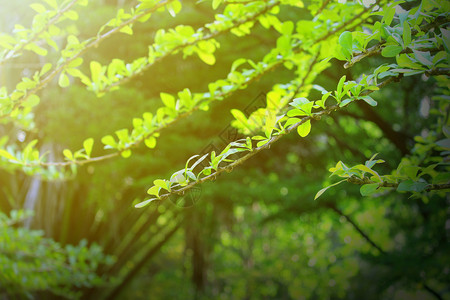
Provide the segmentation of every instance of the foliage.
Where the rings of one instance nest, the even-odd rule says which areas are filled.
[[[382,295],[389,288],[418,286],[440,300],[445,274],[431,258],[434,254],[445,264],[445,198],[449,188],[449,127],[448,112],[449,60],[448,1],[294,1],[288,0],[183,2],[176,0],[140,0],[132,9],[112,8],[104,25],[90,26],[79,16],[102,6],[85,0],[45,0],[29,5],[36,13],[29,27],[16,25],[12,34],[0,34],[0,63],[6,66],[14,60],[35,58],[40,64],[28,75],[18,74],[0,88],[0,167],[11,175],[2,210],[28,206],[33,196],[22,196],[15,187],[20,180],[51,181],[40,185],[60,191],[58,183],[66,181],[64,195],[67,202],[60,209],[57,199],[46,194],[51,212],[63,213],[63,227],[58,230],[47,228],[61,243],[76,242],[87,235],[117,257],[117,263],[98,271],[121,279],[104,290],[92,289],[84,296],[106,298],[119,296],[146,266],[163,268],[151,259],[167,245],[171,237],[190,251],[192,280],[195,293],[232,298],[270,297],[305,298],[359,297],[357,276],[371,269],[362,264],[378,266],[372,275],[380,279],[390,273],[392,283],[377,286],[375,295]],[[214,199],[233,191],[235,206],[222,208],[223,203],[215,202],[183,211],[179,206],[195,195],[195,190],[227,171],[238,182],[248,182],[237,189],[218,180],[216,194],[211,186],[204,191]],[[225,116],[213,115],[222,109],[229,111],[235,120],[226,120],[238,133],[219,147],[201,150],[203,134]],[[306,247],[299,250],[293,266],[276,262],[285,253],[297,252],[287,234],[300,226]],[[293,212],[319,217],[314,222],[319,229],[310,237],[307,220],[285,221],[285,231],[277,229],[277,221],[267,226],[269,220],[286,219]],[[419,113],[408,105],[407,84],[429,88]],[[378,205],[360,204],[353,190],[330,189],[345,181],[360,186],[359,194],[385,200]],[[264,95],[263,106],[242,109],[242,100],[251,97],[252,85],[271,89]],[[326,181],[321,191],[322,171],[333,165],[329,172],[345,179],[334,183]],[[209,18],[195,25],[187,13],[198,8]],[[258,50],[234,52],[234,48],[251,42],[253,37],[258,40]],[[159,66],[171,88],[163,88],[164,81],[157,76],[143,77]],[[246,281],[230,280],[230,271],[243,267]],[[428,262],[409,267],[397,249],[402,249],[412,260]],[[265,240],[280,236],[283,241],[266,251]],[[208,256],[218,272],[206,278]],[[72,124],[65,137],[57,135],[62,124]],[[329,226],[345,222],[347,227],[335,234]],[[245,162],[250,176],[235,175]],[[414,200],[404,212],[404,192]],[[305,264],[313,269],[300,272],[297,280],[293,274]],[[376,226],[363,219],[372,210]],[[169,25],[149,29],[150,24],[164,24],[170,15]],[[363,161],[367,162],[349,167],[343,161]],[[408,122],[408,113],[425,120]],[[82,216],[81,229],[70,231]],[[430,245],[431,250],[410,247],[414,245]],[[302,138],[295,140],[289,134],[294,130]],[[176,234],[179,228],[185,229],[184,239]],[[336,288],[330,292],[319,288],[328,285]],[[222,247],[207,246],[207,236],[213,236],[209,242]],[[280,272],[283,279],[265,275]],[[242,239],[248,242],[248,249],[238,244]],[[418,222],[411,225],[406,221],[413,216]],[[187,118],[201,113],[208,118]],[[327,275],[311,279],[314,272]],[[204,286],[207,280],[213,285],[208,291]],[[93,95],[101,99],[81,101]],[[255,232],[258,226],[266,228],[265,232]],[[397,123],[399,115],[404,121],[403,127]],[[67,98],[56,100],[60,91]],[[261,268],[255,267],[254,260],[261,262]],[[39,134],[42,126],[48,137]],[[127,44],[124,55],[120,44]],[[142,199],[145,189],[150,198]],[[230,265],[220,262],[222,255]],[[332,251],[334,259],[326,261]],[[287,202],[271,201],[280,198]],[[382,218],[392,212],[388,220]]]
[[[51,239],[45,238],[42,231],[32,230],[21,227],[15,227],[34,214],[29,211],[12,211],[9,217],[2,213],[0,215],[0,262],[2,269],[0,276],[0,292],[15,297],[22,297],[31,298],[34,293],[41,291],[46,291],[58,296],[74,299],[80,298],[81,294],[80,288],[99,286],[106,283],[104,279],[95,274],[95,270],[102,264],[113,264],[113,258],[103,255],[100,247],[94,244],[88,247],[86,239],[77,246],[68,245],[64,247]]]

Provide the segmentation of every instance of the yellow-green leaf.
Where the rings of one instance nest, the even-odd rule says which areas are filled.
[[[92,148],[94,143],[94,139],[93,138],[90,138],[86,139],[83,143],[84,148],[87,156],[90,157],[91,151],[92,153]]]
[[[310,133],[311,129],[311,124],[310,120],[308,120],[296,128],[298,133],[301,137],[305,137]]]
[[[17,160],[12,154],[3,149],[0,149],[0,156],[4,157],[10,160]]]

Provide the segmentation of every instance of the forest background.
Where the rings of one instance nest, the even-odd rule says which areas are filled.
[[[78,0],[1,1],[0,8],[0,112],[0,295],[5,298],[158,299],[446,299],[450,297],[449,254],[450,222],[449,197],[449,60],[448,1],[261,1],[186,1]]]

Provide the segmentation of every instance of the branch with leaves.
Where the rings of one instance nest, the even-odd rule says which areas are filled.
[[[200,155],[192,156],[186,163],[185,168],[172,174],[170,180],[162,179],[156,179],[153,186],[148,189],[147,193],[156,197],[144,201],[136,205],[137,208],[143,207],[156,200],[163,200],[174,194],[182,195],[193,187],[206,181],[216,179],[218,175],[224,172],[230,172],[236,167],[263,150],[269,149],[272,144],[276,142],[282,137],[296,130],[301,137],[305,137],[311,132],[311,120],[320,120],[322,116],[327,115],[346,106],[350,103],[359,100],[365,101],[373,105],[375,101],[368,95],[374,91],[394,80],[394,78],[387,79],[378,86],[373,86],[367,79],[371,77],[364,76],[360,83],[352,82],[345,82],[345,75],[341,79],[334,93],[329,92],[325,93],[321,99],[316,101],[310,101],[305,98],[296,98],[290,104],[293,108],[288,111],[286,115],[274,116],[266,120],[264,127],[264,136],[259,135],[250,137],[232,142],[217,156],[214,151],[206,154],[198,159],[189,167],[190,161]],[[206,164],[196,175],[193,171],[196,167],[201,165],[209,155],[211,159]],[[331,95],[338,104],[326,107],[326,101]],[[231,156],[241,152],[249,152],[236,160],[230,159]],[[226,166],[220,167],[221,162],[229,162]],[[311,111],[314,109],[322,108],[322,110],[315,112]],[[162,190],[168,191],[165,194],[159,194]],[[255,149],[252,141],[257,141]]]
[[[291,61],[299,64],[299,54],[305,51],[302,46],[295,50],[289,50],[299,42],[292,36],[293,26],[291,21],[276,26],[285,39],[291,40],[288,44],[282,43],[267,54],[261,62],[255,63],[250,60],[238,59],[232,65],[231,71],[225,80],[219,80],[209,84],[209,92],[192,94],[188,89],[178,93],[179,99],[177,100],[171,95],[162,93],[161,98],[166,107],[159,108],[156,114],[144,113],[143,118],[135,118],[133,122],[133,131],[130,135],[127,129],[117,131],[118,142],[110,135],[103,137],[102,142],[109,148],[117,149],[118,152],[97,157],[90,157],[93,144],[92,138],[85,140],[83,149],[73,152],[67,149],[63,152],[68,162],[44,162],[44,157],[40,155],[38,150],[34,149],[37,141],[33,141],[29,143],[22,154],[18,152],[14,153],[12,149],[0,151],[0,155],[9,160],[11,163],[25,167],[27,171],[32,173],[40,171],[44,175],[48,170],[43,170],[38,167],[66,166],[81,165],[92,162],[96,162],[119,156],[128,157],[131,153],[131,149],[144,141],[149,148],[154,148],[156,144],[156,138],[160,130],[189,115],[199,109],[206,109],[211,101],[221,100],[229,96],[235,91],[245,87],[253,81],[279,66]],[[316,39],[313,44],[323,41],[331,37],[336,32],[323,30],[324,35]],[[238,67],[245,63],[250,64],[254,69],[245,69],[241,72],[236,71]],[[343,23],[344,26],[352,23],[360,13]],[[57,173],[49,172],[49,178],[59,177]],[[277,53],[282,53],[285,55],[280,57]],[[341,26],[334,30],[341,30]],[[367,12],[367,8],[362,11]]]
[[[76,4],[83,6],[86,6],[88,1],[84,0],[66,0],[59,4],[55,1],[49,0],[45,2],[50,6],[50,10],[46,8],[43,4],[38,3],[34,3],[29,6],[39,14],[34,16],[33,21],[33,25],[31,29],[27,29],[20,25],[16,25],[16,32],[15,36],[9,35],[4,33],[0,35],[0,46],[6,49],[0,52],[0,66],[10,60],[21,55],[24,50],[29,50],[34,52],[39,55],[44,56],[49,52],[44,48],[40,47],[36,41],[43,39],[52,47],[56,50],[58,50],[56,43],[52,40],[52,36],[59,34],[60,30],[61,29],[54,25],[66,19],[74,20],[78,19],[78,13],[71,8]]]
[[[121,9],[118,13],[118,16],[101,27],[96,37],[93,37],[82,42],[80,42],[76,36],[72,35],[67,37],[67,43],[65,49],[61,50],[61,59],[52,71],[52,64],[48,63],[43,66],[40,71],[36,71],[32,78],[25,77],[16,85],[16,89],[8,95],[6,88],[2,87],[0,90],[0,96],[2,99],[2,104],[0,107],[0,120],[9,117],[13,117],[19,114],[19,109],[24,107],[29,110],[40,103],[40,98],[36,93],[45,87],[60,73],[58,81],[60,86],[67,87],[70,83],[67,73],[73,76],[83,74],[77,68],[82,64],[83,60],[80,56],[90,49],[97,46],[103,41],[116,33],[126,31],[126,28],[131,28],[132,24],[138,21],[142,21],[150,17],[152,13],[164,7],[173,13],[175,8],[177,13],[181,7],[178,0],[166,0],[158,2],[150,0],[141,3],[132,14],[125,14]],[[107,27],[114,27],[105,33],[101,32]],[[178,3],[174,8],[172,3]]]

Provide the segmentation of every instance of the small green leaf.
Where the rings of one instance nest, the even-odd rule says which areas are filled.
[[[48,72],[51,69],[52,65],[51,63],[46,63],[41,69],[41,70],[39,74],[41,76]]]
[[[64,16],[71,20],[75,21],[78,20],[79,16],[77,12],[73,10],[69,10],[64,13]]]
[[[377,103],[372,97],[368,96],[364,96],[360,98],[367,103],[372,106],[377,106]]]
[[[415,182],[411,180],[407,180],[400,183],[397,188],[397,191],[402,192],[402,191],[411,192],[420,192],[424,190],[427,186],[428,184],[424,182]]]
[[[450,149],[450,138],[445,138],[447,139],[443,139],[436,142],[436,146],[437,145],[445,149]]]
[[[339,107],[344,107],[353,101],[355,99],[349,98],[348,98],[344,100],[339,104]]]
[[[308,120],[296,128],[298,133],[301,137],[305,137],[310,133],[311,129],[311,124],[310,120]]]
[[[165,180],[157,179],[153,181],[154,185],[164,189],[170,192],[170,186],[169,186],[167,181]]]
[[[87,139],[83,142],[83,146],[85,150],[87,156],[90,157],[92,150],[94,142],[94,140],[93,138],[89,138]]]
[[[159,199],[159,192],[161,188],[162,187],[157,186],[153,186],[147,190],[147,192],[148,194],[157,196]]]
[[[352,45],[353,41],[352,37],[352,33],[348,31],[344,31],[339,37],[339,44],[341,45],[343,52],[343,53],[346,58],[347,59],[351,58],[352,54]]]
[[[213,0],[212,3],[212,8],[215,10],[218,8],[223,1],[224,0]]]
[[[144,142],[147,147],[151,149],[155,148],[156,144],[156,140],[154,136],[150,136],[152,137],[146,138]]]
[[[359,164],[355,166],[352,168],[365,172],[369,173],[375,176],[379,182],[381,182],[383,181],[379,174],[377,172],[370,168],[365,165]]]
[[[71,161],[73,160],[73,156],[72,152],[68,149],[64,149],[63,151],[63,155],[67,158],[66,159]]]
[[[160,200],[156,198],[150,198],[152,199],[148,199],[135,205],[135,208],[141,208],[146,206],[152,202],[156,200]]]
[[[425,52],[414,50],[413,49],[414,56],[419,62],[426,66],[430,67],[433,65],[431,57],[430,52]]]
[[[338,102],[340,102],[340,99],[343,97],[342,92],[343,88],[346,78],[345,74],[344,76],[341,77],[338,83],[336,93],[337,91],[338,100],[339,98]]]
[[[383,19],[386,25],[389,27],[394,17],[395,13],[395,6],[393,5],[389,7],[388,7],[385,13],[384,14]]]
[[[167,9],[172,17],[175,17],[177,13],[178,14],[182,7],[181,2],[177,0],[177,1],[172,2],[167,5]]]
[[[394,57],[398,55],[404,49],[400,46],[398,45],[389,45],[385,47],[384,47],[381,53],[383,57]]]
[[[165,106],[171,108],[175,108],[175,97],[170,94],[161,92],[160,95],[160,97]]]
[[[24,48],[31,51],[32,51],[41,56],[46,56],[48,52],[46,48],[41,47],[34,43],[30,43]]]
[[[368,196],[374,194],[377,190],[379,186],[379,184],[378,183],[375,183],[371,184],[366,184],[361,186],[360,191],[361,195],[364,196]]]
[[[133,31],[131,26],[129,24],[128,26],[124,26],[124,27],[120,29],[120,32],[130,35],[133,35]]]
[[[70,85],[70,81],[68,77],[64,71],[63,73],[61,73],[59,78],[58,83],[60,87],[64,88]]]
[[[200,50],[198,50],[197,53],[200,59],[204,62],[209,65],[214,65],[216,60],[214,55],[210,53]]]
[[[407,47],[408,47],[411,42],[411,29],[408,22],[406,21],[404,21],[403,26],[403,40],[405,49]]]
[[[41,14],[46,12],[47,10],[42,4],[38,3],[32,3],[34,4],[30,4],[30,7],[38,13]]]
[[[318,191],[315,196],[314,199],[315,200],[323,194],[326,190],[343,182],[347,180],[345,179],[343,180],[342,180],[326,187]]]
[[[106,145],[105,149],[111,148],[115,148],[117,145],[116,141],[115,140],[111,135],[106,135],[108,136],[104,136],[101,140],[102,143]]]
[[[130,157],[132,153],[130,149],[126,149],[128,150],[125,150],[121,152],[121,156],[124,158],[126,158]]]
[[[26,100],[23,104],[24,107],[32,107],[36,106],[40,103],[40,99],[37,95],[33,94],[31,94]]]
[[[260,141],[257,143],[257,147],[260,147],[266,144],[270,141],[270,137],[269,139],[265,139]]]
[[[284,128],[288,128],[288,127],[301,121],[301,119],[299,118],[289,118],[285,123],[283,126]]]
[[[440,28],[440,30],[442,34],[442,38],[446,48],[447,48],[447,51],[450,51],[450,30],[448,30],[444,28]]]
[[[17,159],[10,153],[3,149],[0,149],[0,156],[5,157],[7,159],[16,161]]]
[[[100,74],[102,70],[102,66],[99,62],[95,61],[91,61],[90,66],[91,73],[91,77],[93,82],[98,82]]]

